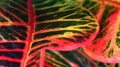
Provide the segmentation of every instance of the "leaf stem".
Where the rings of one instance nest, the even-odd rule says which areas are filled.
[[[45,62],[44,64],[45,58],[45,50],[47,49],[41,49],[40,58],[40,62],[39,63],[40,67],[44,67],[44,66]]]

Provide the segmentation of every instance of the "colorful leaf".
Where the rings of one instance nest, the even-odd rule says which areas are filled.
[[[48,50],[67,51],[73,50],[78,48],[89,43],[95,38],[99,28],[98,23],[94,15],[91,11],[80,5],[78,1],[74,0],[3,0],[1,1],[0,2],[0,66],[7,67],[44,67],[45,51]]]
[[[46,54],[46,61],[45,66],[48,67],[49,67],[50,64],[52,67],[91,67],[89,66],[93,67],[91,66],[97,67],[97,65],[98,64],[94,63],[94,61],[86,56],[81,50],[82,49],[76,49],[78,50],[68,51],[59,51],[61,52],[55,51],[47,51]]]
[[[108,63],[115,63],[120,62],[120,34],[119,36],[120,28],[120,10],[119,8],[109,4],[108,3],[105,7],[105,9],[102,15],[102,18],[100,22],[100,31],[96,38],[95,39],[92,43],[87,45],[83,47],[85,52],[87,53],[85,54],[87,54],[94,59],[101,62]],[[110,2],[111,4],[111,1]]]

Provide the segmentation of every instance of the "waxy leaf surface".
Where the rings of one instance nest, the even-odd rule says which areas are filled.
[[[37,67],[41,66],[44,67],[44,62],[45,54],[44,50],[51,50],[64,51],[68,51],[76,49],[89,43],[95,38],[98,31],[99,27],[98,23],[93,13],[89,10],[84,7],[84,5],[81,5],[79,4],[83,2],[79,2],[76,0],[1,0],[0,3],[0,67],[2,66],[5,67]],[[42,59],[43,61],[39,60]]]
[[[87,53],[85,54],[87,54],[94,59],[101,62],[108,63],[115,63],[120,62],[120,10],[119,8],[109,4],[105,4],[105,8],[102,9],[104,9],[102,17],[100,23],[100,31],[99,33],[92,43],[87,45],[83,47],[85,52]]]

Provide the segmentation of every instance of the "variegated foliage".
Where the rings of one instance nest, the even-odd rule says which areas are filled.
[[[93,59],[103,62],[108,63],[115,63],[120,62],[120,13],[119,4],[116,2],[112,1],[108,2],[110,1],[105,1],[104,4],[104,8],[103,8],[100,10],[104,9],[104,11],[102,13],[101,17],[102,17],[100,21],[100,29],[99,33],[92,43],[87,45],[88,46],[85,46],[83,47],[85,51],[90,57],[94,57]],[[117,5],[110,4],[108,3],[114,3]]]
[[[102,0],[0,0],[0,67],[98,67],[99,63],[95,63],[92,59],[97,60],[103,62],[118,62],[119,60],[119,29],[120,31],[119,24],[119,3],[118,1]],[[82,46],[84,46],[82,51],[81,45]],[[99,55],[101,59],[98,58],[98,54]],[[85,51],[85,55],[83,51]]]

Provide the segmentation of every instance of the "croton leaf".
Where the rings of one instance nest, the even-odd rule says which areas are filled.
[[[97,67],[97,63],[93,63],[95,62],[87,56],[86,57],[85,53],[82,52],[82,49],[75,49],[77,50],[69,51],[48,51],[47,49],[46,56],[45,66],[48,67]]]
[[[98,23],[93,13],[89,10],[85,8],[76,0],[0,0],[0,67],[44,67],[45,51],[46,50],[47,50],[68,51],[76,49],[91,42],[95,37],[98,31],[99,27]]]
[[[115,3],[114,1],[112,2],[111,0],[109,5],[109,3],[108,3],[104,6],[106,7],[101,9],[105,9],[102,15],[102,18],[100,22],[100,31],[96,38],[95,39],[92,43],[83,47],[85,52],[87,53],[85,54],[87,54],[94,59],[101,62],[108,63],[115,63],[120,62],[120,9],[117,7],[115,6],[119,4],[117,2]],[[115,4],[111,4],[113,3],[114,2],[114,3]]]

